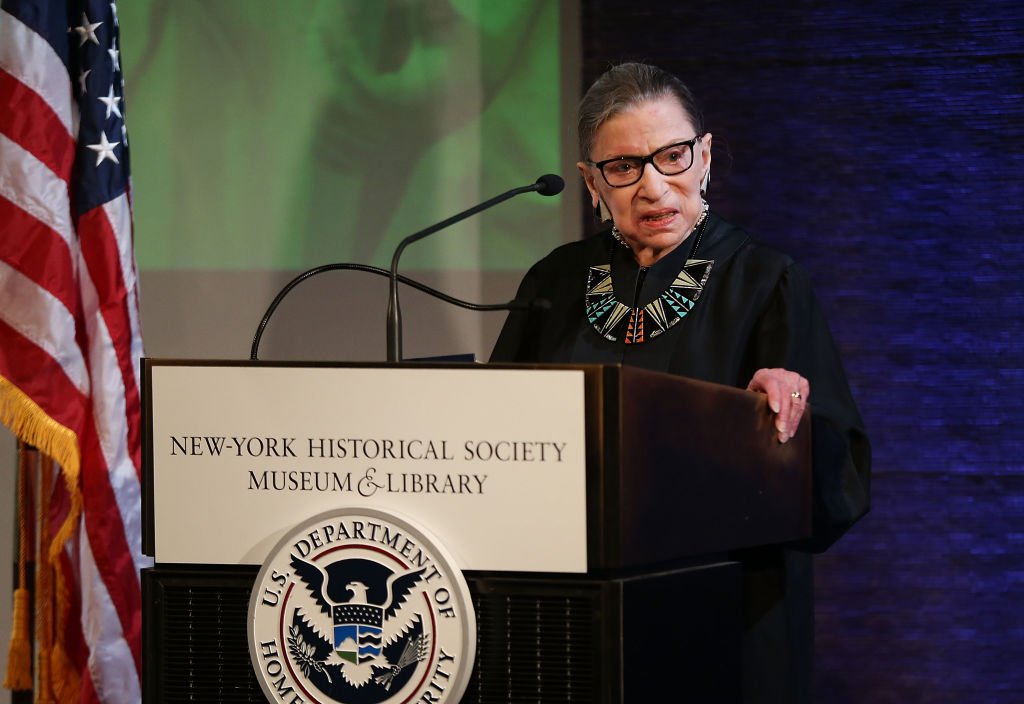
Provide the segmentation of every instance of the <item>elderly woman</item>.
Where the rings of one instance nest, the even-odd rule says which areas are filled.
[[[674,76],[651,65],[623,64],[608,70],[585,94],[578,113],[580,169],[596,213],[611,225],[599,235],[559,247],[527,272],[517,298],[550,300],[549,310],[511,313],[497,341],[491,361],[601,363],[623,363],[766,393],[780,443],[792,437],[811,397],[814,494],[813,536],[806,544],[753,551],[743,555],[746,620],[744,643],[744,701],[808,701],[814,638],[810,551],[824,550],[868,509],[870,448],[835,347],[805,273],[789,257],[756,242],[711,211],[705,196],[710,175],[712,138],[688,88]]]

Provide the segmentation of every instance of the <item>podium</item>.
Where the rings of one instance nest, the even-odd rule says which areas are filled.
[[[494,569],[487,546],[487,519],[472,518],[481,531],[454,528],[435,531],[442,541],[454,540],[472,563],[464,572],[476,610],[477,644],[473,673],[462,702],[526,702],[740,701],[742,609],[741,570],[733,555],[743,549],[796,541],[811,534],[810,430],[807,416],[793,441],[778,444],[764,395],[630,367],[606,366],[401,364],[391,365],[143,360],[143,549],[157,559],[154,567],[143,572],[143,701],[265,702],[250,662],[246,626],[248,599],[259,568],[258,549],[238,561],[217,563],[207,544],[232,521],[218,511],[192,511],[190,498],[203,493],[202,487],[187,487],[169,504],[156,494],[175,484],[156,476],[161,460],[160,392],[154,391],[153,377],[174,370],[176,380],[196,375],[196,389],[204,389],[210,378],[254,379],[236,387],[252,389],[274,407],[274,388],[266,374],[301,370],[303,378],[393,378],[406,386],[455,378],[476,389],[480,380],[511,373],[581,377],[579,407],[582,413],[584,471],[576,497],[549,491],[538,481],[529,488],[545,506],[580,506],[580,563],[568,571],[541,559],[539,569]],[[162,533],[183,529],[167,528],[161,515],[187,521],[211,539],[161,542]],[[481,404],[503,404],[504,398],[473,400],[471,413],[486,425],[491,414]],[[545,405],[545,398],[518,402],[512,411],[528,416]],[[485,535],[481,557],[460,542],[476,531]],[[402,418],[437,415],[437,406],[403,409]],[[540,557],[560,549],[557,529],[549,547],[529,548]],[[520,506],[518,521],[532,522],[529,506]],[[311,511],[283,519],[299,524]],[[411,516],[433,530],[429,516]],[[444,403],[458,405],[466,395],[457,394]]]

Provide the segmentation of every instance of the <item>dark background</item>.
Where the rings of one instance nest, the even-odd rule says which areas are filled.
[[[1024,360],[1021,262],[1024,251],[1022,57],[1024,2],[694,2],[581,0],[584,89],[613,62],[640,59],[679,74],[703,102],[707,127],[713,134],[711,206],[757,238],[790,253],[810,271],[839,345],[874,446],[873,510],[817,562],[817,700],[823,702],[1024,702]]]

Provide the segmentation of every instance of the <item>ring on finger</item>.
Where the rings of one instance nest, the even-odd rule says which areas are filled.
[[[802,399],[802,394],[798,391],[794,391],[791,393],[791,397],[796,400],[798,400]]]

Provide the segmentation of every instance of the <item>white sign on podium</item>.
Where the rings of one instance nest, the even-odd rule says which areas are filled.
[[[363,506],[408,516],[430,529],[450,552],[461,569],[515,571],[586,572],[584,382],[583,371],[482,368],[382,368],[154,363],[151,368],[152,463],[155,558],[157,562],[215,564],[260,564],[281,536],[307,518],[339,506]]]

